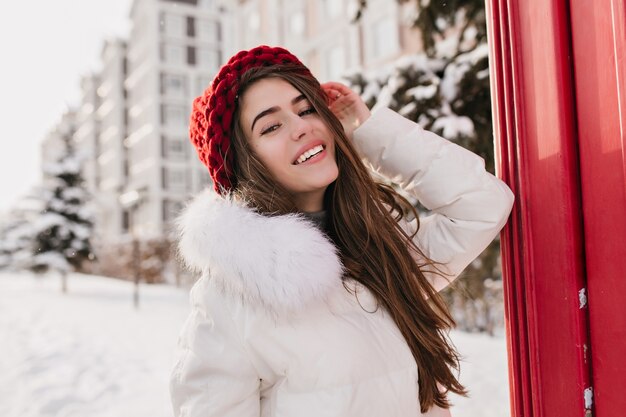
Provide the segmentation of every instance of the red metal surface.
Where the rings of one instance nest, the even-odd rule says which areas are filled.
[[[515,142],[507,139],[516,137],[515,125],[511,111],[514,103],[514,89],[512,84],[511,59],[511,40],[508,35],[508,20],[506,16],[506,5],[495,0],[486,2],[490,52],[490,76],[494,130],[496,138],[495,143],[496,174],[508,184],[518,199],[515,205],[509,222],[501,233],[502,271],[504,279],[505,313],[507,321],[507,345],[509,364],[510,393],[512,416],[526,416],[525,410],[530,410],[531,406],[529,362],[527,325],[525,320],[526,314],[524,299],[524,280],[512,279],[512,277],[523,276],[521,259],[510,255],[513,251],[511,244],[518,235],[521,227],[519,219],[520,195],[519,177],[515,174],[518,170],[516,156]]]
[[[585,250],[588,288],[590,331],[595,417],[621,416],[626,414],[626,298],[626,174],[626,145],[626,16],[624,0],[577,0],[570,2],[572,27],[573,60],[575,69],[577,110],[584,221]]]
[[[566,3],[556,0],[529,0],[522,2],[510,0],[487,0],[494,121],[498,175],[511,186],[517,197],[510,222],[502,233],[502,256],[507,321],[512,413],[514,417],[565,416],[586,416],[583,391],[590,385],[589,364],[583,358],[587,342],[587,322],[586,309],[580,309],[578,294],[585,285],[583,234],[572,73],[570,56],[569,17]]]

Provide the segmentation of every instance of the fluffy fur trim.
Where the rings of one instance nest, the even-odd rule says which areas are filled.
[[[177,223],[180,235],[179,252],[187,264],[193,269],[201,271],[227,293],[253,305],[259,305],[277,314],[284,314],[300,309],[315,300],[324,299],[329,292],[342,285],[341,280],[343,268],[335,246],[312,222],[300,215],[294,214],[271,217],[262,215],[228,197],[222,197],[208,190],[196,196],[184,210]]]

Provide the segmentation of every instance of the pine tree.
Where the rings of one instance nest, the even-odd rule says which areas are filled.
[[[484,3],[479,1],[396,0],[400,3],[414,3],[415,11],[411,20],[414,27],[418,28],[425,50],[423,54],[401,58],[388,67],[369,74],[356,73],[345,76],[351,86],[361,93],[370,107],[387,106],[428,129],[473,151],[485,159],[487,170],[493,173],[493,141],[488,64],[488,49],[486,36]],[[367,6],[367,0],[361,0],[355,18],[359,19]]]
[[[386,68],[368,74],[356,73],[345,76],[353,89],[360,93],[370,108],[386,106],[432,131],[474,152],[482,157],[489,172],[494,173],[494,154],[487,41],[484,2],[477,0],[397,0],[405,9],[412,8],[411,24],[419,30],[425,50],[422,54],[401,58]],[[461,280],[457,280],[455,284],[461,291],[443,293],[450,302],[471,306],[485,294],[484,279],[499,278],[500,273],[497,263],[499,252],[498,238],[465,271]],[[359,0],[354,19],[358,21],[367,8],[367,0]],[[464,321],[463,315],[455,315],[458,321]],[[417,204],[419,210],[424,213],[428,210]],[[461,296],[462,300],[452,300]]]
[[[62,278],[62,290],[66,292],[66,279],[67,273],[80,268],[83,263],[94,259],[90,239],[93,228],[92,213],[87,204],[89,200],[89,195],[83,184],[79,162],[70,139],[68,137],[65,141],[65,153],[57,162],[45,168],[46,178],[43,191],[44,208],[34,225],[35,233],[35,240],[33,250],[33,259],[30,268],[37,273],[43,273],[52,270],[59,272]]]

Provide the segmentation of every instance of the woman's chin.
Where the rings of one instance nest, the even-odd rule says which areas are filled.
[[[320,177],[318,181],[315,181],[315,183],[319,189],[324,189],[324,190],[331,184],[336,181],[336,180],[338,176],[338,172],[329,172],[328,175],[327,175]]]
[[[290,178],[290,184],[283,184],[288,191],[294,195],[299,195],[314,194],[323,195],[329,185],[336,181],[338,177],[338,168],[336,166],[328,166],[318,170],[312,170],[305,175]]]

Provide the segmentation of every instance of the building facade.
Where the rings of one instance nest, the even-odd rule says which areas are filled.
[[[83,165],[83,178],[89,191],[93,194],[98,190],[100,181],[100,175],[97,163],[97,158],[99,154],[99,145],[100,121],[97,112],[101,101],[97,91],[100,84],[100,77],[98,73],[90,73],[83,76],[80,83],[81,91],[81,102],[76,112],[76,130],[73,137],[77,155]]]
[[[220,2],[208,0],[187,1],[147,0],[134,0],[131,11],[132,29],[128,43],[127,53],[128,73],[124,84],[127,92],[128,118],[128,134],[125,139],[128,174],[126,183],[120,197],[132,233],[141,236],[167,236],[171,222],[190,195],[210,184],[208,174],[188,145],[188,126],[192,100],[206,88],[226,56],[232,49],[231,24],[228,17],[228,10]]]
[[[94,162],[99,175],[99,179],[97,187],[93,192],[96,203],[97,212],[96,233],[99,239],[105,242],[113,241],[128,230],[128,218],[119,200],[119,196],[124,189],[128,178],[128,161],[125,140],[128,133],[128,121],[127,94],[124,84],[127,75],[126,42],[121,39],[113,39],[105,41],[101,53],[102,68],[100,74],[100,82],[96,90],[99,101],[99,105],[96,111],[96,116],[99,121],[98,152]]]
[[[419,32],[405,23],[412,9],[410,4],[398,5],[396,1],[380,0],[369,0],[367,8],[359,20],[355,22],[356,8],[356,0],[239,0],[235,15],[237,20],[235,35],[237,49],[248,49],[261,43],[284,46],[299,57],[322,82],[340,79],[342,75],[354,70],[366,71],[379,68],[404,55],[421,51],[422,47]]]

